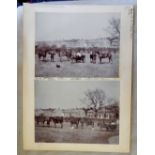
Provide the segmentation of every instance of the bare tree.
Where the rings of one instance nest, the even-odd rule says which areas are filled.
[[[109,37],[107,38],[109,41],[111,46],[115,40],[116,41],[119,43],[120,39],[120,19],[118,18],[111,18],[113,19],[109,20],[109,25],[107,29],[105,30],[109,33]]]
[[[89,109],[93,109],[95,113],[95,117],[96,117],[98,109],[104,105],[105,103],[106,96],[104,91],[101,89],[97,89],[93,90],[87,90],[85,93],[85,97],[82,99],[81,100],[83,103],[87,105],[87,108],[82,109],[86,112],[84,113],[87,114],[88,110]]]
[[[119,101],[115,99],[111,98],[109,98],[107,99],[110,107],[112,108],[115,115],[115,118],[118,119],[119,119]]]
[[[114,106],[112,105],[119,106],[119,101],[113,98],[108,98],[107,101],[109,105]]]
[[[82,108],[83,112],[84,111],[86,117],[88,113],[88,111],[91,109],[87,107],[86,108]]]

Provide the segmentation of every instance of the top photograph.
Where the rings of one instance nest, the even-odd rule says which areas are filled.
[[[119,78],[119,67],[120,45],[120,13],[113,12],[103,13],[78,13],[38,12],[35,16],[35,77],[40,77],[51,78],[49,77],[72,78]]]

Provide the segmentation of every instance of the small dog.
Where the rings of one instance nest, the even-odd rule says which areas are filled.
[[[56,67],[58,68],[62,67],[58,64],[56,64]]]

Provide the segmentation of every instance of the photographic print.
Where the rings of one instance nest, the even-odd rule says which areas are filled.
[[[120,13],[44,13],[40,13],[36,13],[35,21],[36,25],[35,50],[35,76],[38,77],[119,77],[119,61],[120,39]]]
[[[49,80],[45,81],[36,80],[35,83],[35,138],[35,142],[56,143],[79,143],[102,144],[119,144],[119,81],[59,81]]]
[[[132,36],[133,8],[130,6],[111,6],[65,5],[35,5],[26,4],[24,7],[23,38],[24,42],[23,47],[23,135],[23,148],[26,150],[36,150],[76,151],[99,152],[130,152],[131,99],[131,87],[132,47]]]

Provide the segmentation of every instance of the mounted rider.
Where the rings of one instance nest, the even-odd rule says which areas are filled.
[[[81,57],[82,56],[80,51],[79,50],[76,54],[77,57]]]

